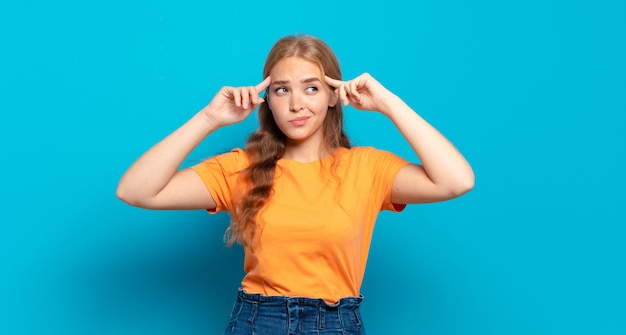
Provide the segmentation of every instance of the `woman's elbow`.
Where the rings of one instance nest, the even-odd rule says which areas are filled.
[[[474,188],[475,184],[475,177],[473,173],[471,173],[466,176],[465,177],[458,180],[453,188],[452,192],[455,198],[469,192],[470,191]]]
[[[116,197],[123,202],[129,205],[136,207],[146,207],[144,203],[141,198],[137,196],[132,192],[122,185],[118,185],[117,189],[116,190]]]
[[[132,199],[128,194],[124,188],[118,185],[115,194],[118,199],[125,203],[132,205]]]

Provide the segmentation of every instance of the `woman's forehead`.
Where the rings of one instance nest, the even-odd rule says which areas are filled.
[[[277,81],[301,81],[313,78],[321,79],[323,76],[323,69],[319,64],[299,57],[288,57],[277,62],[275,66],[271,69],[270,74],[272,78],[272,82]]]

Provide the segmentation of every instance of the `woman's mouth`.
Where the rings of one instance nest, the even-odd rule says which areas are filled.
[[[308,122],[309,118],[310,117],[299,117],[289,121],[290,125],[298,127],[303,126]]]

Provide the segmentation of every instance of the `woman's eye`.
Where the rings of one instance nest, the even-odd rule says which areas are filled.
[[[318,91],[318,88],[314,86],[310,86],[312,87],[309,87],[305,90],[309,93],[314,93]]]
[[[275,89],[274,92],[278,94],[283,94],[287,92],[287,89],[284,87],[279,87]]]

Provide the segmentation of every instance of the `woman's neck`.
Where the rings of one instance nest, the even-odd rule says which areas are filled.
[[[282,158],[288,160],[293,160],[304,163],[316,161],[321,159],[333,153],[333,149],[324,144],[320,142],[316,143],[306,142],[300,142],[288,141],[286,145],[285,151]]]

